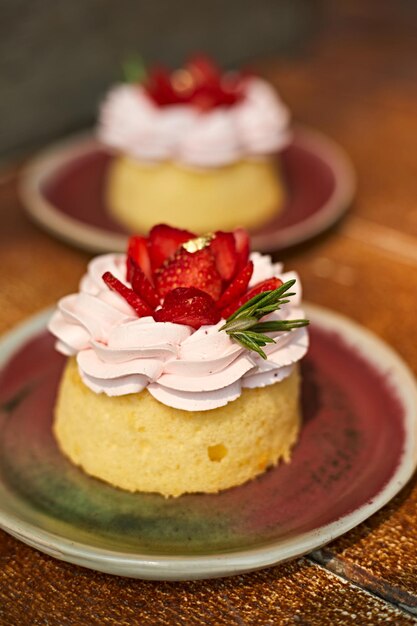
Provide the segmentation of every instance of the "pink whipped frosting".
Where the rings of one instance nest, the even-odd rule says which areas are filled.
[[[189,411],[208,410],[223,406],[239,397],[243,388],[263,387],[282,380],[291,374],[295,364],[307,353],[308,335],[305,328],[273,334],[277,342],[264,347],[268,357],[266,361],[232,341],[225,332],[218,332],[224,321],[212,326],[203,326],[197,330],[185,325],[157,322],[151,317],[138,318],[123,298],[106,287],[101,278],[104,271],[109,271],[126,284],[125,277],[126,258],[124,254],[108,254],[97,257],[90,262],[87,273],[80,282],[80,292],[61,298],[49,324],[49,329],[57,338],[56,349],[66,356],[76,356],[80,374],[85,385],[95,392],[115,396],[137,393],[146,388],[152,396],[162,403],[172,407]],[[252,253],[251,258],[254,263],[254,273],[250,285],[274,276],[279,276],[284,281],[298,277],[294,272],[282,273],[282,265],[272,263],[269,256]],[[303,319],[300,283],[298,279],[293,289],[296,293],[282,309],[269,315],[267,319]]]
[[[108,94],[101,107],[99,118],[98,137],[107,147],[126,154],[142,162],[151,163],[169,160],[192,167],[203,168],[222,166],[242,159],[259,158],[281,150],[288,144],[290,138],[288,110],[270,85],[260,78],[247,79],[245,98],[234,106],[217,108],[210,112],[201,113],[189,105],[174,105],[163,107],[155,105],[142,86],[127,84],[115,86]]]

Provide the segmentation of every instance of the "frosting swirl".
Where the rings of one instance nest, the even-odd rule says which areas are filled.
[[[157,322],[151,317],[138,318],[124,299],[116,293],[108,290],[102,280],[103,271],[110,271],[125,284],[125,270],[126,258],[124,254],[108,254],[97,257],[90,262],[87,273],[81,280],[79,293],[62,298],[49,323],[49,330],[57,337],[56,347],[63,355],[76,357],[80,375],[85,385],[95,392],[115,396],[139,392],[146,388],[158,401],[172,407],[189,411],[214,409],[238,398],[243,388],[262,387],[279,381],[290,375],[294,366],[305,354],[308,346],[308,336],[306,328],[274,333],[275,342],[264,347],[268,357],[266,361],[232,341],[225,332],[218,332],[223,322],[195,330],[188,326],[167,322]],[[252,253],[251,258],[254,264],[254,271],[250,286],[273,276],[279,276],[284,282],[298,276],[293,272],[282,273],[282,265],[272,263],[269,256]],[[302,317],[300,282],[296,281],[292,301],[264,319],[296,319]]]
[[[290,138],[288,110],[270,85],[260,78],[247,78],[243,99],[232,106],[218,108],[209,112],[199,112],[190,105],[176,104],[159,108],[140,85],[125,84],[117,85],[109,92],[100,109],[98,132],[98,137],[107,147],[126,154],[140,161],[148,163],[171,160],[189,167],[206,168],[228,165],[240,159],[257,158],[282,150],[287,144]]]

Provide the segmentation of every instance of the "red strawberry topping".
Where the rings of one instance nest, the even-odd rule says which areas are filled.
[[[237,301],[246,291],[253,272],[253,262],[249,261],[239,273],[230,285],[229,285],[220,298],[217,303],[217,307],[221,310],[223,309],[233,302]]]
[[[192,76],[195,85],[208,84],[215,84],[219,81],[221,74],[220,70],[213,60],[208,57],[208,56],[200,54],[192,57],[186,64],[186,70],[188,70]]]
[[[157,270],[155,274],[155,285],[160,296],[165,297],[170,291],[179,287],[194,287],[207,293],[216,301],[221,294],[222,284],[221,278],[216,268],[215,261],[210,249],[207,247],[191,253],[183,248],[179,249],[173,258]]]
[[[236,250],[238,258],[237,264],[239,269],[243,268],[246,264],[249,258],[250,244],[250,240],[247,231],[242,228],[238,228],[233,231],[234,239],[235,237]]]
[[[233,233],[218,231],[215,236],[210,245],[211,251],[215,259],[216,267],[221,277],[224,281],[229,282],[234,276],[236,272],[238,260],[236,249],[235,239]]]
[[[154,312],[134,291],[126,286],[120,281],[110,272],[105,272],[102,277],[107,286],[112,290],[116,292],[123,297],[136,312],[139,317],[152,316]]]
[[[160,297],[155,289],[139,266],[131,258],[130,262],[131,266],[131,277],[130,281],[134,292],[140,296],[147,304],[153,308],[159,305],[160,301]]]
[[[225,320],[236,311],[240,307],[245,303],[255,296],[261,293],[268,291],[275,290],[283,284],[282,280],[274,277],[261,282],[257,284],[237,300],[233,302],[228,306],[222,310],[222,316]]]
[[[139,236],[133,236],[129,238],[127,254],[127,280],[131,282],[132,265],[131,262],[132,259],[142,270],[146,277],[150,280],[152,279],[151,266],[148,248],[148,241],[146,238]]]
[[[205,292],[193,287],[181,287],[173,290],[168,293],[161,309],[157,310],[154,314],[155,320],[159,322],[170,322],[192,326],[193,328],[198,329],[201,325],[216,324],[220,319],[220,314],[213,299]]]
[[[143,86],[154,103],[161,107],[177,104],[188,104],[204,112],[219,107],[231,106],[242,100],[245,94],[245,77],[242,73],[232,72],[222,73],[219,67],[207,56],[199,55],[191,58],[183,68],[171,72],[164,67],[155,67],[148,71],[147,78],[143,84]]]
[[[160,224],[152,228],[149,235],[150,247],[150,255],[152,270],[154,271],[158,268],[168,259],[172,257],[181,245],[191,239],[195,238],[195,235],[189,231],[173,228],[164,224]]]
[[[178,97],[174,89],[171,81],[170,72],[164,67],[160,66],[156,66],[148,73],[148,77],[144,84],[145,89],[154,102],[160,106],[165,106],[175,104],[178,102]]]
[[[155,320],[189,325],[196,329],[205,324],[216,324],[222,316],[226,319],[245,303],[258,294],[276,289],[284,283],[278,278],[271,278],[257,284],[248,291],[249,283],[253,274],[254,264],[249,259],[249,235],[244,229],[238,228],[231,232],[218,231],[214,234],[196,237],[193,233],[161,224],[152,228],[149,237],[134,236],[130,238],[127,254],[127,279],[133,288],[128,287],[109,272],[103,273],[103,279],[109,288],[121,295],[136,312],[138,316],[153,316]],[[201,72],[215,75],[215,68],[206,67],[201,59]],[[193,71],[200,71],[199,61]]]

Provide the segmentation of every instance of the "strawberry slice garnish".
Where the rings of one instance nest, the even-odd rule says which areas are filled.
[[[202,112],[208,112],[224,104],[224,95],[219,83],[217,84],[205,84],[197,86],[191,99],[193,106]]]
[[[181,245],[191,239],[195,238],[194,234],[188,231],[170,227],[170,226],[163,224],[152,227],[149,235],[150,249],[150,256],[152,268],[154,270],[158,268],[168,259],[172,257]]]
[[[160,298],[156,290],[147,278],[142,270],[136,262],[130,259],[131,269],[131,283],[133,291],[143,299],[147,304],[153,308],[159,305],[160,301]]]
[[[257,284],[237,300],[236,300],[229,305],[222,309],[222,318],[227,319],[231,315],[239,308],[248,301],[255,296],[263,292],[275,290],[283,284],[282,280],[274,277],[261,282]]]
[[[150,71],[144,84],[146,91],[155,103],[160,106],[165,106],[174,104],[178,102],[177,94],[174,91],[169,70],[162,66],[156,66]]]
[[[146,238],[139,236],[133,236],[129,238],[126,265],[128,282],[131,282],[132,272],[133,267],[130,261],[133,260],[141,269],[149,281],[152,280],[151,264],[148,247],[148,241]]]
[[[219,68],[211,58],[203,54],[199,54],[190,58],[186,65],[186,69],[191,73],[194,83],[198,85],[203,84],[216,84],[220,81],[221,73]]]
[[[154,276],[155,280],[155,285],[160,296],[165,297],[170,291],[179,287],[194,287],[207,293],[215,300],[219,298],[222,286],[222,280],[216,268],[215,261],[210,249],[207,247],[195,252],[189,252],[183,248],[179,249],[173,258],[157,270]]]
[[[253,262],[249,261],[239,273],[233,281],[224,292],[217,303],[217,307],[221,310],[223,309],[233,302],[236,302],[247,290],[253,271]]]
[[[237,262],[238,269],[243,268],[246,264],[249,258],[250,244],[250,240],[249,235],[245,229],[241,228],[237,228],[233,231],[238,259]]]
[[[137,294],[131,289],[126,286],[120,281],[110,272],[105,272],[102,277],[107,286],[112,290],[116,292],[123,297],[136,312],[139,317],[149,316],[153,316],[153,309],[149,307],[147,303],[142,300],[138,294]]]
[[[236,272],[238,261],[238,257],[235,240],[233,233],[217,231],[213,240],[211,241],[210,248],[215,260],[216,267],[221,277],[224,281],[228,282],[232,279]]]
[[[216,324],[220,319],[220,313],[216,307],[214,300],[205,292],[193,287],[181,287],[173,290],[167,294],[163,306],[154,313],[155,320],[159,322],[169,322],[191,326],[196,329],[203,325]]]
[[[208,111],[217,107],[231,106],[241,100],[244,96],[244,74],[233,72],[222,73],[221,69],[208,56],[196,55],[187,62],[185,68],[171,72],[163,66],[156,66],[147,71],[146,80],[141,84],[156,105],[163,107],[179,104],[188,104],[202,111]]]
[[[231,106],[240,100],[243,95],[241,75],[234,72],[223,74],[218,66],[208,56],[198,55],[191,58],[187,64],[186,68],[193,78],[194,90],[188,99],[195,106],[201,110],[207,111],[220,106]]]

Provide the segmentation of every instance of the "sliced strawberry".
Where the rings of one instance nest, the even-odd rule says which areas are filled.
[[[229,305],[229,304],[238,300],[246,291],[253,272],[253,262],[249,261],[240,272],[224,292],[216,304],[220,311]]]
[[[227,232],[217,231],[214,238],[211,242],[210,249],[215,259],[216,267],[220,275],[224,281],[228,282],[232,279],[236,272],[238,260],[236,249],[235,239],[233,233]]]
[[[220,313],[216,307],[214,300],[205,292],[193,287],[185,288],[181,287],[175,289],[167,294],[162,308],[156,311],[154,315],[155,320],[159,322],[171,322],[184,325],[189,325],[196,329],[203,325],[216,324],[220,319]]]
[[[195,55],[189,59],[186,65],[186,69],[191,73],[195,84],[216,84],[220,82],[221,72],[219,68],[211,58],[202,54]]]
[[[131,277],[132,267],[129,259],[132,259],[141,268],[148,280],[152,280],[151,264],[149,254],[148,245],[148,241],[146,238],[139,236],[132,236],[129,240],[128,245],[126,267],[127,265],[127,280],[131,283]]]
[[[177,251],[173,259],[169,261],[157,270],[154,276],[155,280],[155,285],[160,296],[165,297],[170,291],[179,287],[194,287],[208,293],[215,301],[219,298],[221,291],[222,283],[221,278],[216,268],[215,261],[210,249],[207,247],[192,253],[191,253],[182,248]]]
[[[247,302],[252,298],[257,295],[264,292],[274,290],[281,286],[283,284],[282,280],[275,278],[268,279],[257,284],[253,287],[246,293],[237,300],[233,302],[228,306],[222,310],[222,318],[226,319],[236,311],[240,307]]]
[[[192,105],[202,112],[208,112],[224,104],[224,94],[219,84],[205,84],[197,87],[192,95]]]
[[[195,238],[195,235],[189,231],[177,229],[164,224],[159,224],[151,229],[149,237],[150,247],[150,256],[152,268],[154,270],[160,267],[164,262],[166,260],[173,256],[179,247],[188,240]]]
[[[149,281],[137,263],[132,259],[130,260],[131,268],[131,283],[133,291],[143,299],[147,304],[153,308],[159,305],[160,301],[159,295],[153,286]]]
[[[237,265],[238,263],[238,269],[243,268],[246,264],[249,258],[250,244],[250,240],[248,232],[242,228],[237,228],[233,231],[234,239],[235,237],[236,250],[238,257]]]
[[[147,78],[144,83],[144,87],[149,95],[156,104],[160,106],[165,106],[177,103],[178,98],[172,86],[170,72],[164,66],[155,66],[148,74]]]
[[[112,290],[116,292],[123,297],[136,312],[139,317],[149,316],[153,315],[153,310],[131,289],[127,287],[110,272],[105,272],[102,277],[107,286]]]

